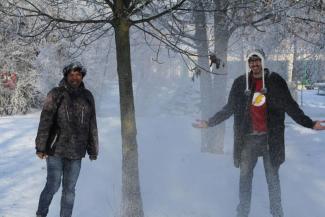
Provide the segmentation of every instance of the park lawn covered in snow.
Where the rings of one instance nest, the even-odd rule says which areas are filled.
[[[238,199],[239,170],[233,167],[232,152],[232,119],[228,120],[226,126],[225,155],[217,155],[200,152],[200,131],[191,127],[191,122],[200,115],[191,115],[178,117],[165,115],[160,117],[137,117],[141,189],[146,217],[234,217]],[[35,216],[39,195],[45,183],[46,173],[46,162],[36,158],[34,144],[39,118],[39,112],[22,116],[0,117],[0,217],[31,217]],[[284,212],[286,217],[324,217],[325,210],[325,132],[318,132],[299,126],[287,117],[286,122],[286,161],[280,169],[280,175]],[[87,158],[83,160],[81,172],[77,185],[74,212],[73,217],[117,217],[119,213],[121,194],[121,148],[120,121],[118,116],[98,117],[100,140],[100,155],[97,161],[91,162]],[[262,163],[260,159],[254,172],[252,204],[250,217],[270,217],[267,187]],[[309,91],[304,93],[304,105],[303,110],[313,119],[325,119],[325,96],[315,95],[316,91]],[[59,217],[60,190],[55,196],[50,208],[49,217]]]

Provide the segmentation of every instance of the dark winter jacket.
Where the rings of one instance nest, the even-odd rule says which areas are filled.
[[[36,141],[36,151],[45,153],[49,155],[55,155],[70,159],[79,159],[85,156],[86,152],[93,157],[97,157],[98,153],[98,137],[94,99],[90,91],[85,88],[83,82],[78,89],[72,89],[64,79],[58,87],[54,88],[48,93],[41,115]]]
[[[266,69],[265,81],[267,90],[266,95],[268,138],[268,144],[270,153],[271,161],[274,166],[279,166],[284,162],[285,158],[284,133],[285,127],[284,122],[286,113],[296,122],[301,125],[308,128],[313,128],[314,122],[307,116],[304,113],[299,107],[292,97],[285,80],[281,76],[274,72],[271,73]],[[214,126],[227,119],[234,114],[234,165],[239,168],[241,151],[243,146],[244,136],[251,132],[251,121],[249,107],[253,97],[254,89],[249,94],[245,93],[246,84],[245,80],[246,78],[244,74],[236,79],[233,84],[229,95],[227,104],[222,109],[209,119],[208,124],[210,126]]]

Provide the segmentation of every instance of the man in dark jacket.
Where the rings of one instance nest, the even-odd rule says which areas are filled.
[[[325,126],[321,125],[322,121],[312,121],[299,107],[290,94],[288,87],[284,79],[276,73],[264,69],[264,56],[263,52],[256,50],[248,55],[246,75],[242,75],[235,80],[232,86],[227,103],[223,108],[207,121],[205,120],[200,120],[192,125],[197,128],[205,128],[214,126],[234,115],[234,161],[235,167],[240,168],[239,201],[240,200],[237,210],[237,217],[248,217],[250,209],[253,171],[259,156],[263,157],[264,166],[269,192],[270,206],[271,214],[275,217],[283,217],[279,176],[279,168],[285,159],[284,136],[284,122],[286,113],[295,121],[299,124],[305,127],[317,130],[324,130]]]
[[[40,119],[36,141],[36,153],[39,158],[46,159],[47,165],[47,179],[46,184],[40,196],[38,208],[36,213],[37,217],[45,217],[48,212],[49,206],[54,195],[60,187],[62,176],[62,191],[60,217],[71,217],[74,201],[76,184],[79,174],[81,166],[81,159],[88,153],[90,160],[96,160],[98,153],[98,137],[94,99],[90,91],[85,88],[83,83],[83,79],[86,74],[86,69],[78,62],[73,62],[65,67],[63,70],[64,77],[60,83],[59,87],[53,88],[48,94],[44,104]]]

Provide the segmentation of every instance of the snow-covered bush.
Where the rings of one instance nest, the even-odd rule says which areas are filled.
[[[32,108],[39,108],[41,104],[42,99],[42,95],[39,90],[38,74],[33,68],[30,64],[20,59],[21,62],[16,63],[12,64],[9,71],[14,71],[17,75],[17,80],[14,88],[9,88],[2,84],[0,86],[0,115],[9,115],[21,113],[25,114]],[[9,69],[1,69],[7,71]],[[0,57],[2,60],[4,59]]]
[[[37,54],[37,52],[31,44],[25,44],[20,41],[13,28],[14,21],[3,22],[3,20],[0,24],[0,73],[3,75],[7,75],[15,73],[16,76],[15,81],[10,81],[11,85],[6,85],[6,78],[1,78],[0,91],[0,116],[9,115],[21,113],[25,114],[32,108],[36,108],[40,107],[42,96],[39,91],[39,83],[38,78],[39,76],[33,65],[33,62]],[[8,26],[8,22],[12,24],[13,25]]]

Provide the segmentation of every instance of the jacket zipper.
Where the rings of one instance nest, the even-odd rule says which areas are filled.
[[[267,132],[267,151],[269,151],[269,136]]]
[[[66,112],[68,121],[70,121],[70,119],[68,109],[66,105]]]
[[[82,108],[81,120],[81,124],[83,124],[84,120],[84,105]]]
[[[58,135],[59,134],[55,134],[55,136],[50,146],[50,149],[52,149],[55,142],[56,142]]]
[[[266,86],[267,81],[266,83],[266,81],[267,79],[268,81],[269,76],[269,72],[267,75],[267,76],[266,80],[265,79],[265,87],[266,91],[265,95],[266,99],[265,103],[266,105],[266,112],[265,116],[266,115],[265,119],[267,128],[267,151],[269,152],[270,149],[269,144],[269,125],[268,116],[269,118],[268,111],[268,106],[269,102],[268,104],[269,100],[268,91],[267,92],[268,88]]]

